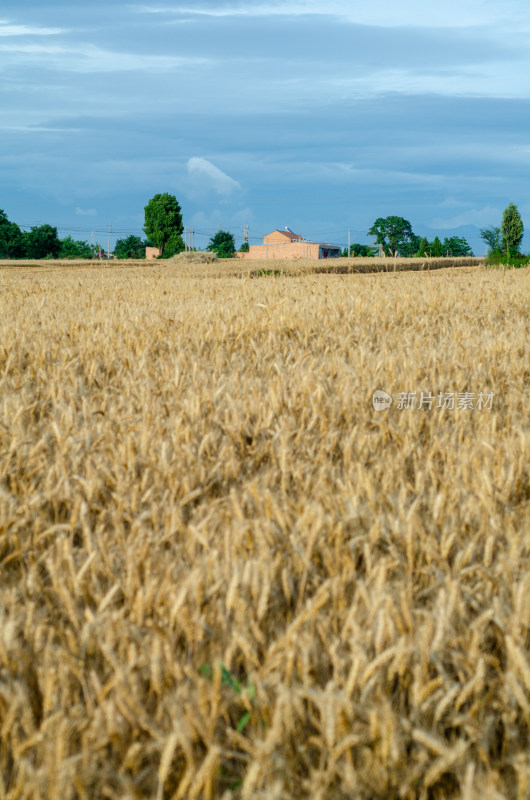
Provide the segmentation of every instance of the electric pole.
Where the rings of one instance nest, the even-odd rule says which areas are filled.
[[[349,226],[348,231],[348,258],[350,258],[350,251],[351,247],[350,243],[351,239],[351,229]]]
[[[108,227],[108,240],[107,259],[111,258],[110,257],[110,240],[111,228],[111,224],[109,224]]]

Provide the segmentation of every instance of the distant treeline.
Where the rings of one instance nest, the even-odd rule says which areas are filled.
[[[57,228],[47,224],[32,226],[29,231],[24,231],[15,223],[10,221],[4,211],[0,209],[0,259],[82,259],[105,258],[109,255],[99,243],[90,243],[86,241],[75,240],[70,236],[59,238]],[[114,250],[114,257],[119,258],[145,258],[145,249],[149,242],[138,237],[131,235],[125,239],[117,240]]]
[[[409,221],[399,216],[390,216],[376,219],[367,235],[375,238],[375,244],[354,243],[342,250],[341,255],[360,257],[387,256],[411,258],[473,257],[472,248],[464,237],[452,236],[441,240],[437,235],[432,242],[415,234]],[[46,224],[32,227],[27,231],[22,231],[16,223],[10,221],[4,211],[0,210],[0,259],[43,259],[50,258],[77,259],[106,258],[110,255],[98,244],[75,240],[70,235],[60,240],[56,227]],[[113,257],[121,259],[145,259],[145,248],[151,244],[159,248],[162,257],[168,258],[186,248],[181,235],[183,231],[181,209],[175,197],[166,193],[155,195],[145,207],[145,232],[151,241],[132,235],[116,241]],[[508,262],[518,266],[529,261],[519,252],[525,229],[517,206],[511,204],[504,210],[501,226],[482,229],[480,235],[489,248],[490,260]],[[219,230],[206,249],[216,252],[218,257],[231,257],[235,255],[234,236],[229,232]],[[246,242],[240,250],[249,249]]]
[[[412,239],[400,243],[397,254],[402,257],[414,258],[437,257],[460,257],[473,256],[472,249],[465,238],[455,236],[447,237],[442,241],[436,236],[432,242],[423,237],[412,234]],[[350,247],[350,254],[347,248],[342,250],[341,256],[372,257],[381,254],[379,245],[375,246],[353,243]],[[382,246],[383,255],[391,255],[390,245]]]

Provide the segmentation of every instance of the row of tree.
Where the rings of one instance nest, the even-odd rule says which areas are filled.
[[[445,256],[455,257],[473,255],[472,250],[465,238],[455,236],[447,238],[442,241],[437,237],[431,242],[415,235],[409,220],[396,216],[390,216],[376,220],[368,232],[386,255],[399,255],[404,257]],[[481,229],[481,236],[488,246],[492,256],[505,255],[507,260],[521,258],[520,249],[524,234],[524,225],[517,206],[511,202],[504,210],[500,226]],[[354,244],[352,250],[357,255],[374,255],[377,249],[367,248],[367,246]]]
[[[4,211],[0,209],[0,258],[26,258],[33,259],[62,258],[91,259],[102,255],[106,255],[99,244],[90,244],[85,241],[78,241],[69,236],[59,239],[57,228],[46,224],[32,227],[27,231],[22,231],[16,223],[10,221]]]
[[[472,250],[465,238],[454,236],[446,238],[442,241],[436,236],[432,242],[415,234],[409,221],[399,216],[388,216],[376,220],[367,233],[375,238],[375,246],[355,243],[350,247],[350,253],[356,256],[372,256],[382,251],[386,255],[407,257],[444,256],[456,257],[473,255]],[[144,208],[145,216],[144,231],[148,238],[143,240],[138,236],[133,235],[117,241],[114,250],[115,258],[145,258],[145,248],[152,244],[160,250],[161,257],[168,258],[184,250],[185,244],[182,235],[184,231],[181,208],[175,196],[166,193],[155,195]],[[92,258],[102,255],[102,247],[75,240],[70,236],[60,240],[56,228],[49,225],[34,226],[28,231],[21,231],[17,224],[9,221],[4,211],[0,210],[0,258]],[[504,210],[501,226],[482,229],[481,236],[493,254],[505,254],[508,259],[520,256],[520,248],[524,233],[524,226],[517,207],[512,203]],[[233,257],[235,253],[234,235],[221,229],[211,238],[207,249],[216,252],[219,257]],[[239,249],[248,251],[248,242]],[[348,250],[343,250],[341,255],[348,256]]]
[[[74,240],[71,236],[59,238],[57,228],[46,224],[32,227],[29,231],[24,231],[15,223],[10,221],[4,211],[0,209],[0,259],[20,258],[39,259],[67,258],[72,259],[90,259],[107,255],[99,244],[90,244],[85,241]],[[175,197],[166,193],[156,195],[146,204],[144,230],[148,237],[147,239],[132,235],[117,241],[114,250],[114,256],[119,259],[136,259],[145,258],[145,247],[152,245],[160,249],[162,257],[167,258],[185,249],[181,208]],[[235,252],[235,244],[233,234],[220,230],[210,241],[208,249],[214,251],[221,257],[232,257]]]
[[[385,255],[395,255],[418,258],[431,257],[450,257],[473,256],[472,249],[465,238],[455,236],[446,238],[442,241],[436,236],[432,242],[423,237],[413,234],[413,238],[406,241],[397,243],[396,248],[396,242],[380,241],[381,248]],[[353,243],[350,247],[350,251],[346,248],[341,252],[341,256],[373,257],[378,255],[380,251],[380,246],[375,246]]]
[[[398,255],[406,257],[421,256],[450,256],[454,257],[472,255],[471,247],[464,238],[456,236],[445,238],[443,242],[437,237],[431,242],[414,234],[410,222],[401,217],[391,216],[384,218],[378,218],[370,229],[368,234],[375,237],[377,247],[355,243],[350,249],[351,254],[362,256],[371,256],[377,254],[380,245],[386,255]],[[184,249],[182,238],[183,228],[181,210],[176,198],[166,193],[154,195],[145,208],[145,220],[144,231],[165,258]],[[215,251],[219,257],[232,257],[235,253],[234,237],[231,233],[221,230],[211,239],[207,249]],[[248,244],[242,246],[241,250],[248,250]],[[348,255],[348,251],[344,250],[341,255]]]
[[[368,235],[374,236],[377,247],[372,249],[371,255],[376,255],[380,247],[386,256],[418,257],[440,257],[444,256],[457,257],[473,255],[471,247],[465,238],[456,236],[446,237],[442,242],[437,235],[432,242],[415,234],[409,221],[401,217],[395,216],[390,216],[383,218],[378,218],[369,230]],[[365,251],[367,246],[353,245],[353,252],[357,255],[364,255],[364,252],[357,252],[363,247]]]

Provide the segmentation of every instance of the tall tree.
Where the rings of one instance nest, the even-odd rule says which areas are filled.
[[[412,230],[411,223],[403,218],[396,216],[389,216],[385,218],[378,218],[369,230],[368,234],[376,237],[376,244],[382,244],[386,255],[395,255],[399,254],[402,248],[413,243],[416,238]]]
[[[519,250],[524,234],[524,226],[520,214],[516,205],[511,202],[504,211],[501,226],[501,231],[503,238],[502,243],[504,251],[511,255],[519,254]]]
[[[166,193],[154,195],[145,207],[145,219],[144,230],[150,241],[161,250],[161,255],[168,256],[185,249],[181,235],[184,229],[182,219],[181,208],[175,196]]]

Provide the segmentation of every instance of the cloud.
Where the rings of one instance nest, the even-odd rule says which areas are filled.
[[[205,158],[199,157],[191,157],[187,163],[187,170],[189,175],[194,179],[194,183],[197,181],[210,187],[219,195],[224,197],[228,197],[234,192],[241,191],[241,185],[235,180],[221,170]]]
[[[0,37],[17,36],[44,36],[61,34],[66,32],[65,29],[57,28],[34,27],[18,24],[10,24],[4,20],[0,20]]]
[[[135,71],[142,72],[167,72],[210,63],[210,59],[194,57],[164,56],[122,52],[115,50],[107,50],[95,45],[71,45],[0,44],[0,53],[11,54],[13,60],[19,63],[38,65],[40,69],[44,67],[78,73],[123,72]]]
[[[97,216],[97,210],[92,208],[88,209],[85,210],[79,207],[75,207],[75,214],[79,216]]]
[[[58,133],[62,134],[67,133],[79,133],[83,132],[83,128],[65,127],[57,127],[45,126],[37,124],[31,125],[5,125],[0,122],[0,130],[16,133],[44,134],[51,133]]]
[[[220,4],[217,0],[209,2],[204,1],[194,6],[185,3],[173,6],[135,5],[133,9],[142,13],[220,18],[225,17],[271,17],[276,16],[291,17],[314,16],[338,17],[351,23],[401,28],[405,26],[462,28],[489,25],[511,29],[522,25],[528,27],[527,0],[489,0],[487,10],[483,0],[467,0],[464,6],[460,0],[447,0],[443,3],[427,3],[423,0],[403,0],[399,3],[391,3],[386,0],[374,0],[370,3],[353,3],[349,0],[327,0],[326,5],[319,0],[272,0],[255,4],[236,2]]]
[[[368,66],[353,75],[335,74],[320,77],[307,74],[291,76],[285,79],[282,94],[278,90],[279,95],[295,97],[298,103],[308,102],[316,96],[345,102],[392,95],[425,96],[433,95],[455,98],[463,97],[521,99],[530,97],[530,88],[527,78],[530,57],[525,56],[525,60],[504,61],[491,59],[489,63],[464,64],[460,62],[450,66],[432,63],[426,68],[421,65],[405,68],[396,67],[380,68]]]

